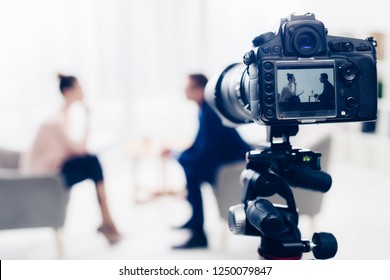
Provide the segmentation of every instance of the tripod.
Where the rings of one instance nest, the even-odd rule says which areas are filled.
[[[334,257],[337,251],[337,241],[331,233],[314,233],[312,241],[301,240],[301,234],[298,225],[298,212],[291,187],[297,187],[309,189],[325,193],[330,189],[332,182],[331,176],[324,172],[320,171],[320,162],[321,154],[309,150],[293,149],[288,138],[298,133],[298,125],[294,126],[275,126],[267,128],[269,147],[263,147],[259,150],[253,150],[249,152],[246,170],[242,171],[241,180],[243,186],[242,203],[229,209],[229,226],[232,233],[256,236],[260,236],[261,240],[258,250],[259,255],[266,259],[289,259],[294,260],[301,259],[303,253],[313,251],[314,256],[318,259],[326,259]],[[278,194],[286,201],[286,205],[276,205],[263,198]],[[276,139],[282,139],[279,143]]]

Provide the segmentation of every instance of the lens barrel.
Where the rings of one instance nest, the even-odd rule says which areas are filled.
[[[211,79],[206,86],[206,100],[215,110],[219,115],[225,125],[233,126],[253,122],[250,112],[249,103],[248,76],[246,72],[246,65],[237,63],[229,66],[218,76]]]

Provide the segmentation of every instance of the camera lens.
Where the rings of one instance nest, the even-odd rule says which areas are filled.
[[[232,64],[225,69],[220,75],[215,77],[209,81],[206,87],[206,100],[215,107],[223,118],[222,118],[225,125],[248,123],[252,121],[250,112],[249,95],[249,78],[246,71],[246,66],[243,64]],[[272,93],[273,87],[269,89]]]
[[[298,54],[304,57],[308,57],[318,53],[319,50],[321,46],[321,39],[317,31],[309,27],[302,27],[298,29],[297,30],[294,35],[292,40],[292,44]]]
[[[358,73],[358,70],[356,66],[352,64],[347,64],[340,67],[340,72],[343,79],[348,82],[352,82],[356,77]]]

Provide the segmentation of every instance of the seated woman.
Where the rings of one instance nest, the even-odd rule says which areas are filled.
[[[102,224],[98,229],[108,240],[111,244],[115,244],[120,240],[120,236],[112,219],[108,207],[105,192],[104,178],[101,165],[98,159],[95,155],[88,154],[86,147],[88,135],[88,125],[84,133],[83,138],[79,143],[72,140],[68,132],[69,116],[69,110],[75,102],[82,102],[88,115],[88,108],[83,100],[83,91],[77,79],[72,76],[59,75],[58,75],[60,82],[59,87],[63,97],[63,103],[59,111],[52,117],[47,120],[41,125],[30,149],[22,159],[22,171],[35,174],[56,173],[61,173],[66,184],[69,188],[83,180],[90,179],[95,183],[97,195],[102,217]]]

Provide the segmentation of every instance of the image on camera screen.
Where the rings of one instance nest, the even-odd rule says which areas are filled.
[[[336,116],[335,78],[334,76],[335,70],[334,61],[318,61],[307,63],[291,62],[276,62],[276,69],[277,111],[277,115],[278,119],[291,119],[314,118],[327,118]]]

